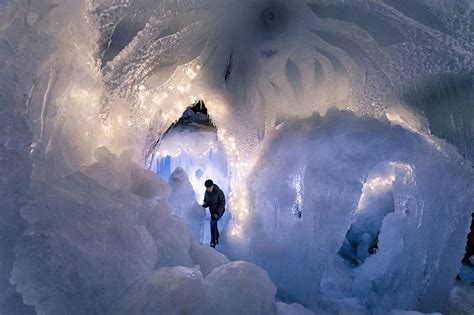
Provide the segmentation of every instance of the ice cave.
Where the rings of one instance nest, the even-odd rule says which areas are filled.
[[[393,314],[474,314],[474,0],[0,0],[0,314]],[[219,204],[219,217],[208,202],[215,189]]]

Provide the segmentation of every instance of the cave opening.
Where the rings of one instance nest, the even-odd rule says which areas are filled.
[[[217,134],[217,128],[210,117],[204,101],[199,100],[186,108],[181,117],[166,130],[157,146],[153,164],[156,174],[169,183],[172,189],[170,200],[174,213],[186,221],[195,236],[201,244],[209,243],[210,237],[209,225],[210,215],[202,206],[205,190],[204,183],[207,179],[211,179],[224,191],[227,201],[229,196],[230,182],[227,158],[222,144],[219,140]],[[223,217],[219,222],[219,231],[224,231],[230,219],[230,211],[226,211]],[[227,202],[226,209],[230,208]]]

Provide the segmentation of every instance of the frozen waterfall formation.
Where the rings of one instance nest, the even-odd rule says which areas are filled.
[[[32,1],[8,0],[0,3],[0,314],[168,313],[277,314],[387,314],[392,310],[443,311],[461,260],[474,201],[472,163],[474,155],[474,30],[474,8],[472,1],[392,0],[38,0]],[[233,217],[225,232],[224,253],[234,261],[196,241],[194,223],[201,214],[190,214],[195,203],[186,174],[178,169],[169,185],[147,169],[162,144],[165,131],[197,99],[203,99],[217,128],[217,138],[224,149],[229,179],[229,211]]]

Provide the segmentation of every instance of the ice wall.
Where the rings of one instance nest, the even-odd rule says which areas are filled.
[[[28,188],[32,169],[32,164],[29,154],[32,135],[29,130],[21,101],[21,86],[12,68],[13,62],[13,51],[6,41],[0,39],[0,127],[0,198],[1,202],[0,213],[0,313],[11,314],[18,313],[31,314],[34,309],[24,306],[20,295],[16,293],[15,286],[10,283],[10,274],[15,258],[15,246],[20,236],[26,228],[26,223],[21,217],[19,211],[21,200]]]
[[[455,74],[429,75],[425,78],[414,85],[402,87],[397,93],[397,97],[401,102],[414,108],[425,115],[429,124],[431,133],[445,140],[454,145],[465,158],[474,161],[474,150],[473,146],[474,142],[474,112],[471,107],[474,103],[474,73],[468,69],[467,73]]]

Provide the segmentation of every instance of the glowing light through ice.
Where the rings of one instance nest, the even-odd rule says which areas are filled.
[[[303,165],[298,173],[293,176],[290,183],[291,187],[293,187],[295,191],[295,200],[292,207],[292,214],[298,218],[302,217],[303,198],[304,192],[304,174],[306,166],[304,165]]]
[[[386,162],[388,163],[383,163],[375,168],[374,175],[370,175],[363,186],[362,192],[356,212],[362,211],[366,206],[367,201],[377,195],[382,195],[392,189],[395,181],[398,181],[402,184],[408,187],[413,187],[416,183],[414,170],[410,165],[397,162]]]

